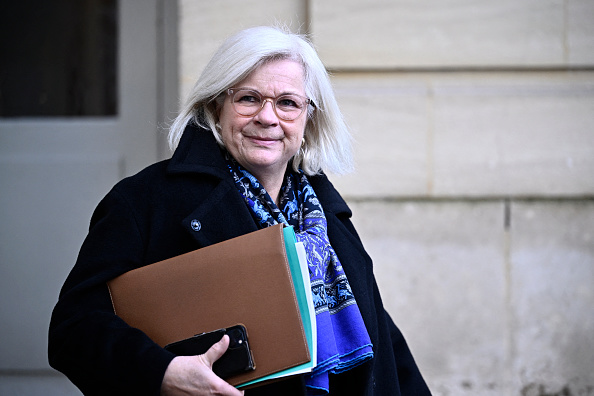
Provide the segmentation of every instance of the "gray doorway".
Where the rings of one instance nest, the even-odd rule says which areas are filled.
[[[162,127],[174,114],[177,101],[177,5],[175,1],[161,0],[114,0],[117,12],[116,106],[103,114],[0,117],[0,340],[0,394],[54,395],[81,394],[49,367],[47,360],[47,333],[51,311],[57,299],[60,287],[72,266],[85,235],[93,209],[109,189],[120,179],[167,155]]]

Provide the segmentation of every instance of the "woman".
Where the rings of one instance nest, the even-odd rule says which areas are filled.
[[[49,355],[52,366],[66,374],[85,394],[117,395],[243,394],[212,373],[211,366],[229,346],[227,336],[201,356],[175,356],[152,342],[144,333],[128,326],[113,313],[106,282],[130,270],[281,222],[293,226],[299,239],[306,247],[316,305],[318,336],[318,366],[314,372],[245,391],[246,395],[304,395],[323,394],[342,395],[430,395],[402,336],[383,307],[372,272],[372,265],[350,221],[350,210],[322,171],[343,172],[351,169],[350,141],[325,69],[311,45],[299,36],[268,27],[247,29],[228,39],[213,57],[196,84],[186,104],[170,129],[170,144],[175,151],[171,159],[155,164],[116,185],[98,206],[76,264],[63,287],[50,324]]]

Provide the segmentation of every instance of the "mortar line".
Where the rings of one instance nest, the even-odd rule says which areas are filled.
[[[529,195],[523,196],[501,196],[497,195],[489,196],[440,196],[418,195],[388,196],[356,196],[345,194],[341,194],[346,201],[356,203],[406,203],[412,202],[425,203],[454,203],[458,202],[477,203],[493,203],[508,199],[513,202],[531,203],[532,202],[577,202],[579,201],[594,202],[594,196],[587,195],[583,196],[533,196]]]
[[[511,255],[511,250],[512,206],[511,198],[504,198],[504,212],[503,253],[505,281],[505,301],[506,323],[506,330],[505,375],[505,386],[510,393],[513,388],[514,376],[514,365],[516,353],[515,324],[516,326],[515,316],[513,308],[513,283]]]
[[[420,74],[443,73],[451,74],[470,73],[508,73],[512,74],[519,73],[531,74],[543,72],[589,72],[594,71],[594,67],[589,65],[570,65],[566,63],[563,65],[543,65],[536,67],[534,65],[522,66],[492,66],[494,65],[479,66],[457,65],[449,67],[443,66],[412,66],[390,67],[377,66],[361,67],[327,67],[328,72],[333,75],[344,74],[375,74],[398,73],[416,73]]]
[[[427,124],[426,143],[426,164],[427,168],[426,175],[426,193],[429,195],[433,194],[435,176],[434,161],[435,152],[434,148],[435,130],[435,104],[434,89],[432,83],[427,82],[427,96],[426,105],[428,125]]]

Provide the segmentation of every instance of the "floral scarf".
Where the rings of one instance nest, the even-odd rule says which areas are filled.
[[[326,218],[320,203],[305,174],[288,171],[280,192],[280,208],[275,204],[258,180],[227,155],[227,163],[237,186],[259,227],[263,228],[279,223],[294,226],[297,242],[303,242],[307,255],[313,299],[316,313],[318,347],[317,366],[311,373],[305,376],[308,395],[323,395],[329,393],[329,374],[337,374],[351,369],[373,357],[372,345],[349,283],[338,258],[328,239]]]

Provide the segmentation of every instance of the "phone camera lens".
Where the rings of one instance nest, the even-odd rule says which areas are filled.
[[[238,329],[233,329],[228,333],[230,340],[230,347],[236,347],[237,345],[241,345],[242,341],[241,337],[241,333]]]

